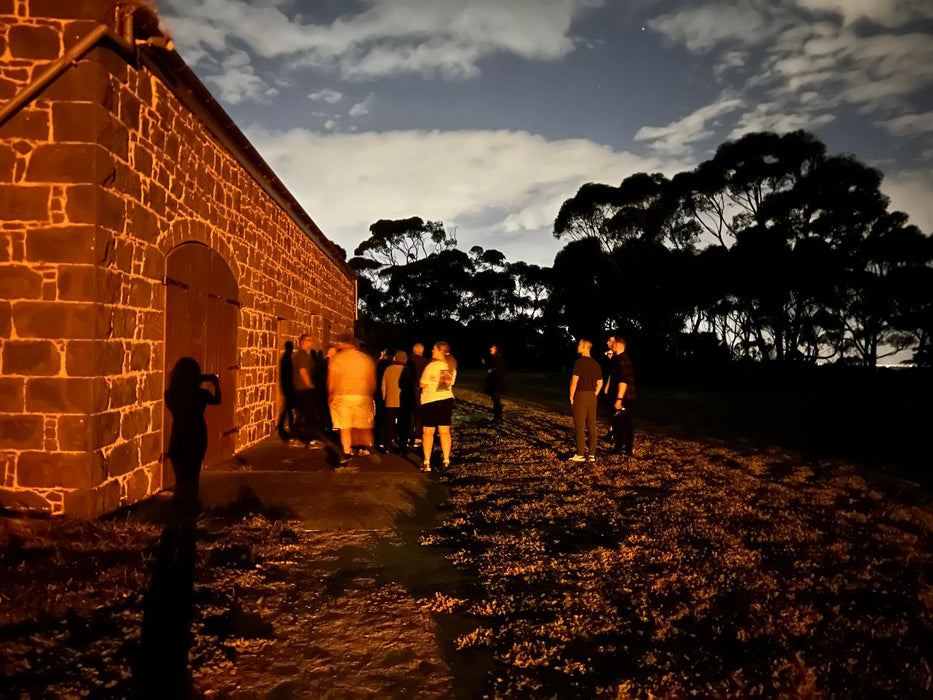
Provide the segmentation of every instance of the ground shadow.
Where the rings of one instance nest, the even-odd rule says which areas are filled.
[[[434,598],[436,593],[455,599],[479,599],[483,593],[476,577],[454,566],[449,557],[452,551],[447,548],[421,545],[421,537],[441,526],[449,491],[444,485],[433,479],[429,479],[424,493],[405,488],[404,492],[413,506],[410,512],[400,514],[396,519],[395,528],[399,536],[397,540],[379,542],[377,549],[383,573],[387,579],[401,583],[412,596],[418,599]],[[451,671],[455,696],[459,698],[469,698],[481,696],[487,687],[494,666],[492,656],[485,649],[475,648],[456,650],[455,643],[457,638],[472,631],[478,623],[477,619],[461,612],[435,612],[435,635],[441,654]]]

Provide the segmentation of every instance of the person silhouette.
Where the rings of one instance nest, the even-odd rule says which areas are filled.
[[[283,442],[288,443],[294,430],[294,412],[296,408],[296,394],[293,379],[293,364],[292,357],[294,350],[294,344],[288,340],[284,345],[284,351],[279,364],[279,379],[284,401],[284,405],[277,422],[277,431]]]
[[[221,390],[217,375],[202,374],[198,362],[192,357],[182,357],[174,366],[170,375],[170,384],[165,393],[166,406],[172,417],[172,427],[166,456],[170,459],[175,476],[175,502],[180,513],[189,516],[196,513],[198,500],[198,480],[208,441],[207,427],[204,415],[206,406],[221,404]],[[214,392],[209,391],[201,385],[207,382],[211,383]]]

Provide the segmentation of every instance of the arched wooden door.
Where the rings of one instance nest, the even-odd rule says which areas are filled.
[[[218,406],[208,406],[205,412],[208,434],[207,451],[203,465],[208,466],[234,454],[236,431],[235,408],[237,357],[237,336],[239,312],[238,287],[232,271],[218,253],[201,243],[184,243],[172,250],[167,257],[166,271],[165,346],[165,379],[167,387],[171,370],[182,357],[191,357],[198,361],[204,374],[217,374],[220,381],[222,403]],[[172,424],[171,414],[165,409],[163,421],[163,453],[167,450]],[[175,478],[167,467],[163,472],[163,486],[170,486]]]

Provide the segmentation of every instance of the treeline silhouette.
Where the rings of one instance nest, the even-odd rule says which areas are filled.
[[[872,367],[892,355],[929,367],[933,358],[933,240],[909,222],[906,214],[889,210],[889,200],[881,191],[882,174],[849,155],[827,155],[825,145],[805,131],[783,134],[753,133],[720,146],[712,158],[670,179],[660,174],[637,173],[616,185],[588,183],[562,204],[554,224],[554,236],[567,241],[550,268],[507,260],[501,252],[476,246],[465,252],[457,248],[456,235],[441,223],[414,218],[376,221],[349,263],[360,273],[361,334],[376,346],[402,346],[413,337],[446,337],[456,344],[460,357],[480,356],[493,341],[508,349],[512,367],[555,368],[565,365],[572,336],[602,337],[617,329],[628,337],[633,354],[646,367],[798,366],[831,363]]]

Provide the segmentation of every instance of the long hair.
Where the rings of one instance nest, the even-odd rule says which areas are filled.
[[[450,353],[450,345],[444,341],[438,341],[433,345],[436,349],[440,350],[448,367],[452,371],[456,371],[458,364],[455,358]]]

